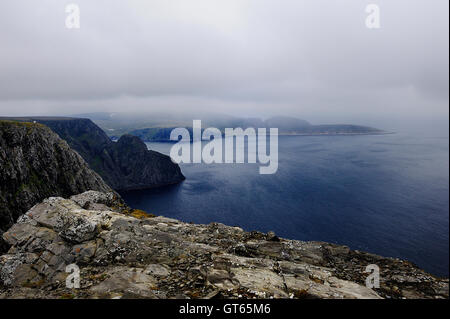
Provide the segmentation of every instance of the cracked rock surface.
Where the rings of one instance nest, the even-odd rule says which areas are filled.
[[[278,238],[274,233],[246,232],[239,228],[215,223],[207,225],[189,224],[173,219],[152,216],[128,208],[111,193],[90,191],[67,199],[52,197],[33,207],[24,215],[3,235],[3,239],[11,246],[8,252],[0,257],[0,298],[229,298],[448,298],[448,279],[439,279],[421,270],[409,262],[351,250],[347,247],[320,242],[305,242]],[[369,289],[365,285],[366,276],[365,269],[368,264],[377,264],[380,270],[380,288]],[[70,264],[76,264],[80,269],[80,289],[66,289],[66,266]]]
[[[95,190],[103,192],[112,192],[111,188],[106,184],[98,174],[93,171],[79,154],[70,148],[68,144],[47,127],[38,123],[7,121],[0,119],[0,254],[9,248],[1,239],[1,235],[16,222],[17,218],[25,213],[36,204],[51,196],[67,197],[90,190]]]

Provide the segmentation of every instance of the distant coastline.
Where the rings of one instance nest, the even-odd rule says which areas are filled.
[[[202,121],[204,127],[214,127],[224,132],[225,128],[278,128],[279,136],[325,136],[366,135],[373,135],[392,134],[392,132],[387,132],[380,129],[367,126],[351,124],[321,124],[315,125],[305,120],[293,117],[285,116],[276,116],[263,120],[264,119],[254,117],[244,118],[215,113],[195,114],[184,114],[144,113],[137,114],[127,113],[89,113],[74,115],[75,117],[88,118],[98,125],[113,140],[117,140],[123,135],[128,134],[136,136],[146,142],[170,142],[170,134],[173,129],[179,127],[184,127],[188,129],[192,135],[192,120],[197,119]]]
[[[278,136],[303,136],[307,137],[312,136],[329,137],[334,136],[356,136],[379,135],[387,135],[396,134],[396,132],[390,132],[386,131],[386,132],[382,131],[384,132],[380,132],[352,133],[351,132],[345,133],[346,132],[340,133],[295,133],[297,132],[290,133],[286,133],[288,132],[278,134]],[[178,141],[174,141],[169,139],[158,139],[144,140],[146,139],[142,140],[145,142],[158,143],[175,143]],[[114,136],[110,137],[113,142],[117,142],[118,141],[120,137]]]
[[[297,132],[289,133],[281,133],[277,135],[281,136],[351,136],[356,135],[354,136],[361,135],[381,135],[396,134],[396,132],[388,132],[382,131],[380,132],[363,132],[359,133],[347,132],[327,133],[295,133]]]

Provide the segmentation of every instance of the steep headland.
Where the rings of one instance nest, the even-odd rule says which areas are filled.
[[[0,234],[11,226],[19,216],[23,214],[34,205],[46,198],[52,196],[69,196],[89,190],[94,190],[111,192],[112,190],[102,179],[99,175],[92,171],[82,157],[70,148],[68,144],[46,126],[37,123],[17,122],[0,120]]]
[[[216,223],[201,225],[184,223],[177,220],[149,215],[128,209],[111,194],[90,191],[67,199],[59,198],[50,198],[33,207],[10,229],[2,237],[12,246],[8,253],[0,257],[0,298],[237,298],[448,298],[448,280],[439,279],[419,269],[409,262],[351,250],[347,247],[321,242],[305,242],[278,238],[274,233],[246,232],[237,227],[231,227]],[[80,289],[66,289],[66,265],[75,263],[80,269]],[[380,271],[380,288],[367,288],[364,282],[369,274],[364,271],[369,264],[376,264]]]
[[[144,143],[137,136],[124,135],[116,142],[111,141],[104,131],[89,119],[50,117],[32,117],[30,118],[16,118],[16,120],[33,121],[46,125],[63,139],[86,160],[90,167],[100,175],[106,183],[116,190],[144,189],[178,183],[184,179],[179,166],[171,161],[170,157],[154,151],[149,151]]]

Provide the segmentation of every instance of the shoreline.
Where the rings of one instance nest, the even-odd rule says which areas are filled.
[[[350,132],[346,133],[281,133],[276,136],[330,136],[328,137],[335,136],[369,136],[388,135],[397,134],[397,132],[375,132],[357,133],[353,133]],[[180,142],[178,141],[174,141],[167,139],[156,139],[154,140],[141,140],[145,143],[165,143],[174,144]],[[109,136],[112,141],[116,142],[120,137],[114,136]],[[211,140],[203,140],[202,138],[202,141],[208,142]],[[189,143],[193,143],[192,139]]]

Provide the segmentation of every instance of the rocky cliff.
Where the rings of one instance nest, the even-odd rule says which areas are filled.
[[[15,222],[18,217],[26,212],[35,204],[50,196],[69,196],[89,190],[95,190],[109,192],[113,190],[103,181],[101,177],[91,170],[82,157],[71,149],[66,142],[44,125],[35,123],[0,121],[0,233],[6,230]]]
[[[90,167],[100,175],[106,183],[116,190],[144,189],[178,183],[184,179],[179,166],[171,161],[170,157],[154,151],[149,151],[144,143],[137,137],[129,135],[124,135],[116,142],[111,141],[104,131],[88,119],[35,117],[36,118],[20,118],[16,120],[36,121],[49,127],[63,139],[86,160]]]
[[[59,198],[49,198],[29,210],[3,237],[11,246],[7,254],[0,256],[0,298],[206,298],[448,298],[448,280],[438,279],[424,272],[408,262],[351,250],[347,247],[320,242],[304,242],[279,238],[272,233],[246,232],[239,228],[215,223],[207,225],[188,224],[172,219],[157,217],[127,208],[110,193],[102,193],[91,191],[67,199]],[[66,289],[66,266],[74,263],[80,268],[80,289]],[[380,270],[380,288],[368,289],[364,283],[368,274],[364,272],[368,264],[376,264]]]

